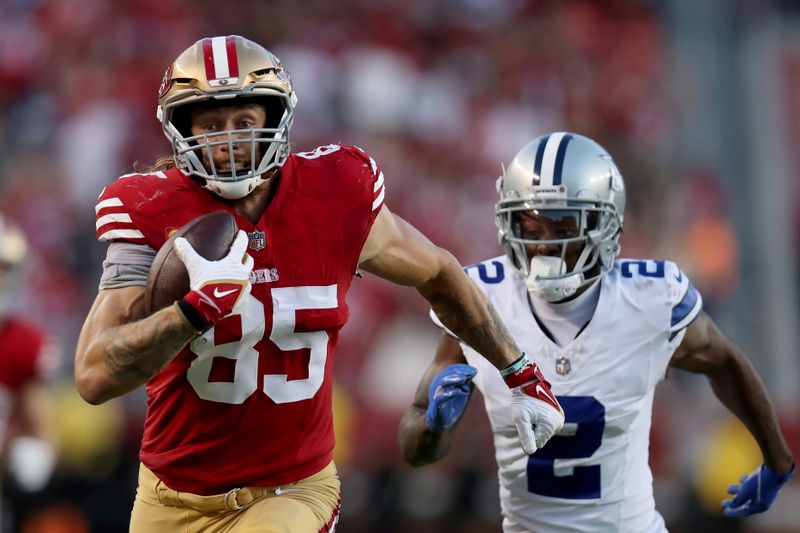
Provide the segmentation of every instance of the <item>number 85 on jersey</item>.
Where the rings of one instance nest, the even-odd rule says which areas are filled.
[[[187,379],[199,397],[206,400],[230,404],[241,404],[259,389],[259,351],[255,348],[266,335],[265,305],[251,294],[246,299],[237,311],[226,317],[215,326],[190,343],[190,349],[198,357],[192,362],[187,374]],[[272,323],[268,339],[281,351],[310,349],[308,377],[304,379],[289,380],[287,374],[264,374],[261,383],[261,391],[277,404],[295,402],[312,398],[323,383],[330,338],[326,331],[296,332],[296,311],[314,309],[336,309],[338,305],[337,284],[325,286],[314,286],[273,288],[270,292],[273,304]],[[215,357],[224,357],[235,361],[233,381],[209,381]],[[215,338],[222,338],[230,335],[217,335],[218,328],[234,328],[234,322],[239,322],[241,335],[236,339],[215,345]],[[264,355],[275,349],[267,343],[262,343]]]

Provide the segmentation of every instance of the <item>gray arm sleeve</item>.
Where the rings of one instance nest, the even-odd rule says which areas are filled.
[[[156,251],[147,245],[140,245],[122,242],[113,242],[109,245],[103,265],[103,271],[98,289],[119,288],[129,286],[145,286],[151,266],[156,255]]]

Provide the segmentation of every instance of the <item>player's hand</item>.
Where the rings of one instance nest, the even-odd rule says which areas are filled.
[[[796,464],[786,474],[778,475],[772,471],[763,463],[759,468],[749,475],[741,476],[739,485],[732,485],[728,487],[728,493],[735,496],[731,499],[723,500],[722,505],[725,516],[732,517],[742,517],[768,510],[777,497],[780,490],[793,476],[796,469]]]
[[[512,390],[512,416],[518,431],[523,450],[528,454],[532,454],[545,445],[548,440],[562,428],[565,420],[563,410],[551,390],[551,386],[544,378],[536,364],[532,362],[524,354],[520,359],[501,372],[507,384]]]
[[[429,405],[426,412],[426,424],[429,431],[437,434],[449,429],[457,422],[465,409],[474,385],[472,381],[478,370],[470,365],[462,364],[453,364],[444,369],[434,378],[429,387]]]
[[[248,236],[243,230],[239,230],[227,255],[218,261],[209,261],[199,255],[192,247],[186,239],[180,237],[175,239],[174,246],[175,251],[186,267],[190,278],[190,292],[182,299],[196,311],[204,328],[214,324],[220,319],[234,311],[244,300],[251,289],[249,278],[254,262],[253,258],[247,254]],[[192,317],[188,317],[192,323]]]

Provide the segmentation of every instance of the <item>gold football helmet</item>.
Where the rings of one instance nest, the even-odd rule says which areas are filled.
[[[496,206],[496,222],[499,240],[513,266],[526,280],[529,291],[546,301],[559,301],[568,297],[612,267],[620,250],[619,241],[623,223],[626,197],[623,177],[608,152],[592,139],[570,132],[556,132],[533,139],[516,154],[497,182],[500,199]],[[550,220],[553,225],[575,229],[562,235],[527,235],[520,220],[522,213],[529,213]],[[528,248],[550,246],[561,250],[557,256],[537,255],[529,258]],[[582,250],[575,264],[569,268],[566,261],[569,246],[580,246]]]
[[[259,44],[238,35],[202,38],[180,54],[174,62],[168,66],[159,90],[157,115],[166,136],[170,140],[177,165],[188,174],[198,177],[205,182],[204,187],[224,198],[235,199],[244,197],[265,180],[262,176],[272,169],[283,165],[290,151],[289,134],[297,98],[292,88],[291,79],[278,58]],[[189,112],[194,105],[204,102],[239,104],[239,99],[254,99],[265,107],[267,114],[267,123],[264,128],[258,128],[215,132],[192,136],[189,127]],[[228,144],[231,160],[234,144],[246,144],[251,153],[250,168],[238,168],[232,159],[226,171],[218,170],[210,156],[211,147]],[[202,150],[207,150],[210,169],[203,164]]]

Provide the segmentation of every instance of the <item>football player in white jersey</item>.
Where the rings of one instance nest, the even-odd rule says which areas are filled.
[[[467,404],[474,382],[482,393],[494,435],[504,532],[665,532],[664,521],[655,508],[647,453],[654,390],[669,366],[705,375],[718,399],[745,424],[762,450],[764,465],[728,489],[733,498],[722,503],[727,516],[743,516],[767,510],[795,470],[793,457],[782,435],[764,385],[740,348],[725,336],[702,309],[702,297],[675,263],[668,261],[617,259],[625,205],[624,181],[610,155],[598,143],[577,134],[559,132],[537,138],[520,150],[498,181],[500,200],[496,207],[496,221],[505,255],[466,268],[468,273],[491,300],[520,346],[538,366],[555,370],[547,373],[567,419],[563,429],[544,447],[529,456],[521,448],[507,407],[512,398],[500,375],[480,356],[445,329],[434,359],[421,380],[414,402],[400,422],[399,439],[407,463],[423,466],[446,455],[451,435]]]

